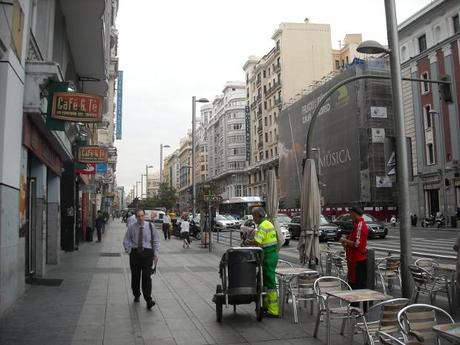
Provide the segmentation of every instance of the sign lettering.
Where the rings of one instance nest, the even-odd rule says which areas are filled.
[[[96,146],[82,146],[78,148],[78,158],[79,162],[86,163],[102,163],[107,162],[108,158],[108,151],[106,147]]]
[[[95,95],[91,95],[79,93],[67,92],[57,92],[53,94],[52,108],[50,116],[54,119],[75,122],[83,122],[94,123],[102,121],[102,97]]]

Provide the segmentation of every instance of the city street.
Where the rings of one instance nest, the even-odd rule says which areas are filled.
[[[216,323],[215,308],[212,297],[219,282],[218,267],[221,256],[226,247],[216,246],[212,254],[200,247],[198,241],[194,241],[189,249],[182,249],[182,241],[174,239],[162,243],[158,272],[153,278],[153,294],[158,304],[150,311],[146,310],[144,301],[134,304],[130,290],[128,258],[122,251],[121,243],[126,228],[124,223],[113,221],[108,227],[101,243],[83,243],[78,251],[63,254],[63,264],[48,272],[48,279],[57,279],[61,283],[57,286],[28,285],[26,292],[0,320],[0,345],[145,345],[242,344],[298,345],[325,344],[325,327],[321,323],[318,340],[312,337],[315,317],[301,308],[299,325],[294,324],[292,310],[287,305],[285,319],[265,319],[261,322],[255,321],[254,304],[238,306],[237,313],[233,314],[233,308],[224,308],[223,323]],[[337,343],[347,338],[338,335],[340,323],[334,322],[332,332],[332,342]],[[356,336],[358,345],[363,337]]]
[[[435,228],[427,228],[417,227],[412,230],[412,250],[414,259],[422,256],[419,254],[441,256],[442,261],[454,261],[457,254],[453,249],[457,237],[460,230],[452,229],[447,230]],[[368,239],[368,248],[374,248],[376,252],[376,256],[385,256],[389,251],[393,251],[393,255],[396,255],[400,248],[399,231],[399,227],[394,227],[388,226],[389,232],[385,239]],[[298,241],[291,239],[290,244],[281,248],[281,258],[290,262],[299,264],[297,247]],[[221,232],[219,235],[219,243],[226,245],[230,245],[230,232]],[[239,232],[233,232],[232,244],[235,245],[239,242]],[[214,234],[214,241],[217,242],[217,234]],[[320,244],[325,247],[325,242]]]

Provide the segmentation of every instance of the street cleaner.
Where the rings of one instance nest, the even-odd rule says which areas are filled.
[[[264,252],[263,271],[263,285],[267,293],[264,299],[264,308],[266,311],[265,317],[270,317],[277,318],[279,315],[278,296],[276,284],[276,276],[275,272],[278,262],[279,257],[278,252],[277,232],[273,224],[266,218],[266,214],[264,209],[260,207],[256,207],[252,209],[252,214],[254,221],[257,225],[253,240],[247,240],[246,245],[256,245],[262,247]]]

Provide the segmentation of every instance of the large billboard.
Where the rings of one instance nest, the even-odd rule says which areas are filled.
[[[123,71],[118,71],[117,80],[117,88],[116,109],[116,139],[121,141],[122,137],[122,109],[123,87]]]
[[[381,188],[376,193],[375,176],[383,174],[376,167],[384,164],[382,135],[392,133],[392,117],[373,119],[370,115],[370,106],[387,106],[387,95],[382,99],[372,98],[374,86],[373,82],[363,80],[342,86],[327,100],[320,110],[313,133],[312,158],[317,162],[321,194],[325,206],[338,207],[356,204],[367,205],[377,200],[390,200],[389,194]],[[280,197],[286,207],[295,207],[300,198],[303,163],[306,155],[305,148],[307,133],[312,114],[325,93],[334,85],[363,71],[363,66],[355,66],[345,71],[282,111],[278,120],[279,132],[279,155]],[[386,84],[382,84],[386,91],[390,87]],[[372,140],[372,133],[374,133],[374,144]],[[377,130],[371,131],[374,126]]]

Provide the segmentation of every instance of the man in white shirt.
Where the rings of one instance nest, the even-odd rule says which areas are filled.
[[[183,248],[189,248],[190,243],[189,236],[189,221],[186,219],[188,219],[185,215],[181,223],[181,229],[180,233],[181,237],[183,240]]]
[[[142,293],[147,304],[147,309],[151,309],[155,305],[155,301],[151,298],[152,286],[151,276],[153,263],[155,262],[155,267],[158,260],[160,245],[160,239],[157,231],[150,222],[144,222],[145,215],[144,210],[138,209],[135,213],[137,220],[134,224],[129,225],[124,238],[123,245],[126,252],[130,254],[131,286],[134,297],[134,302],[138,302],[141,294],[140,284],[142,279]]]

